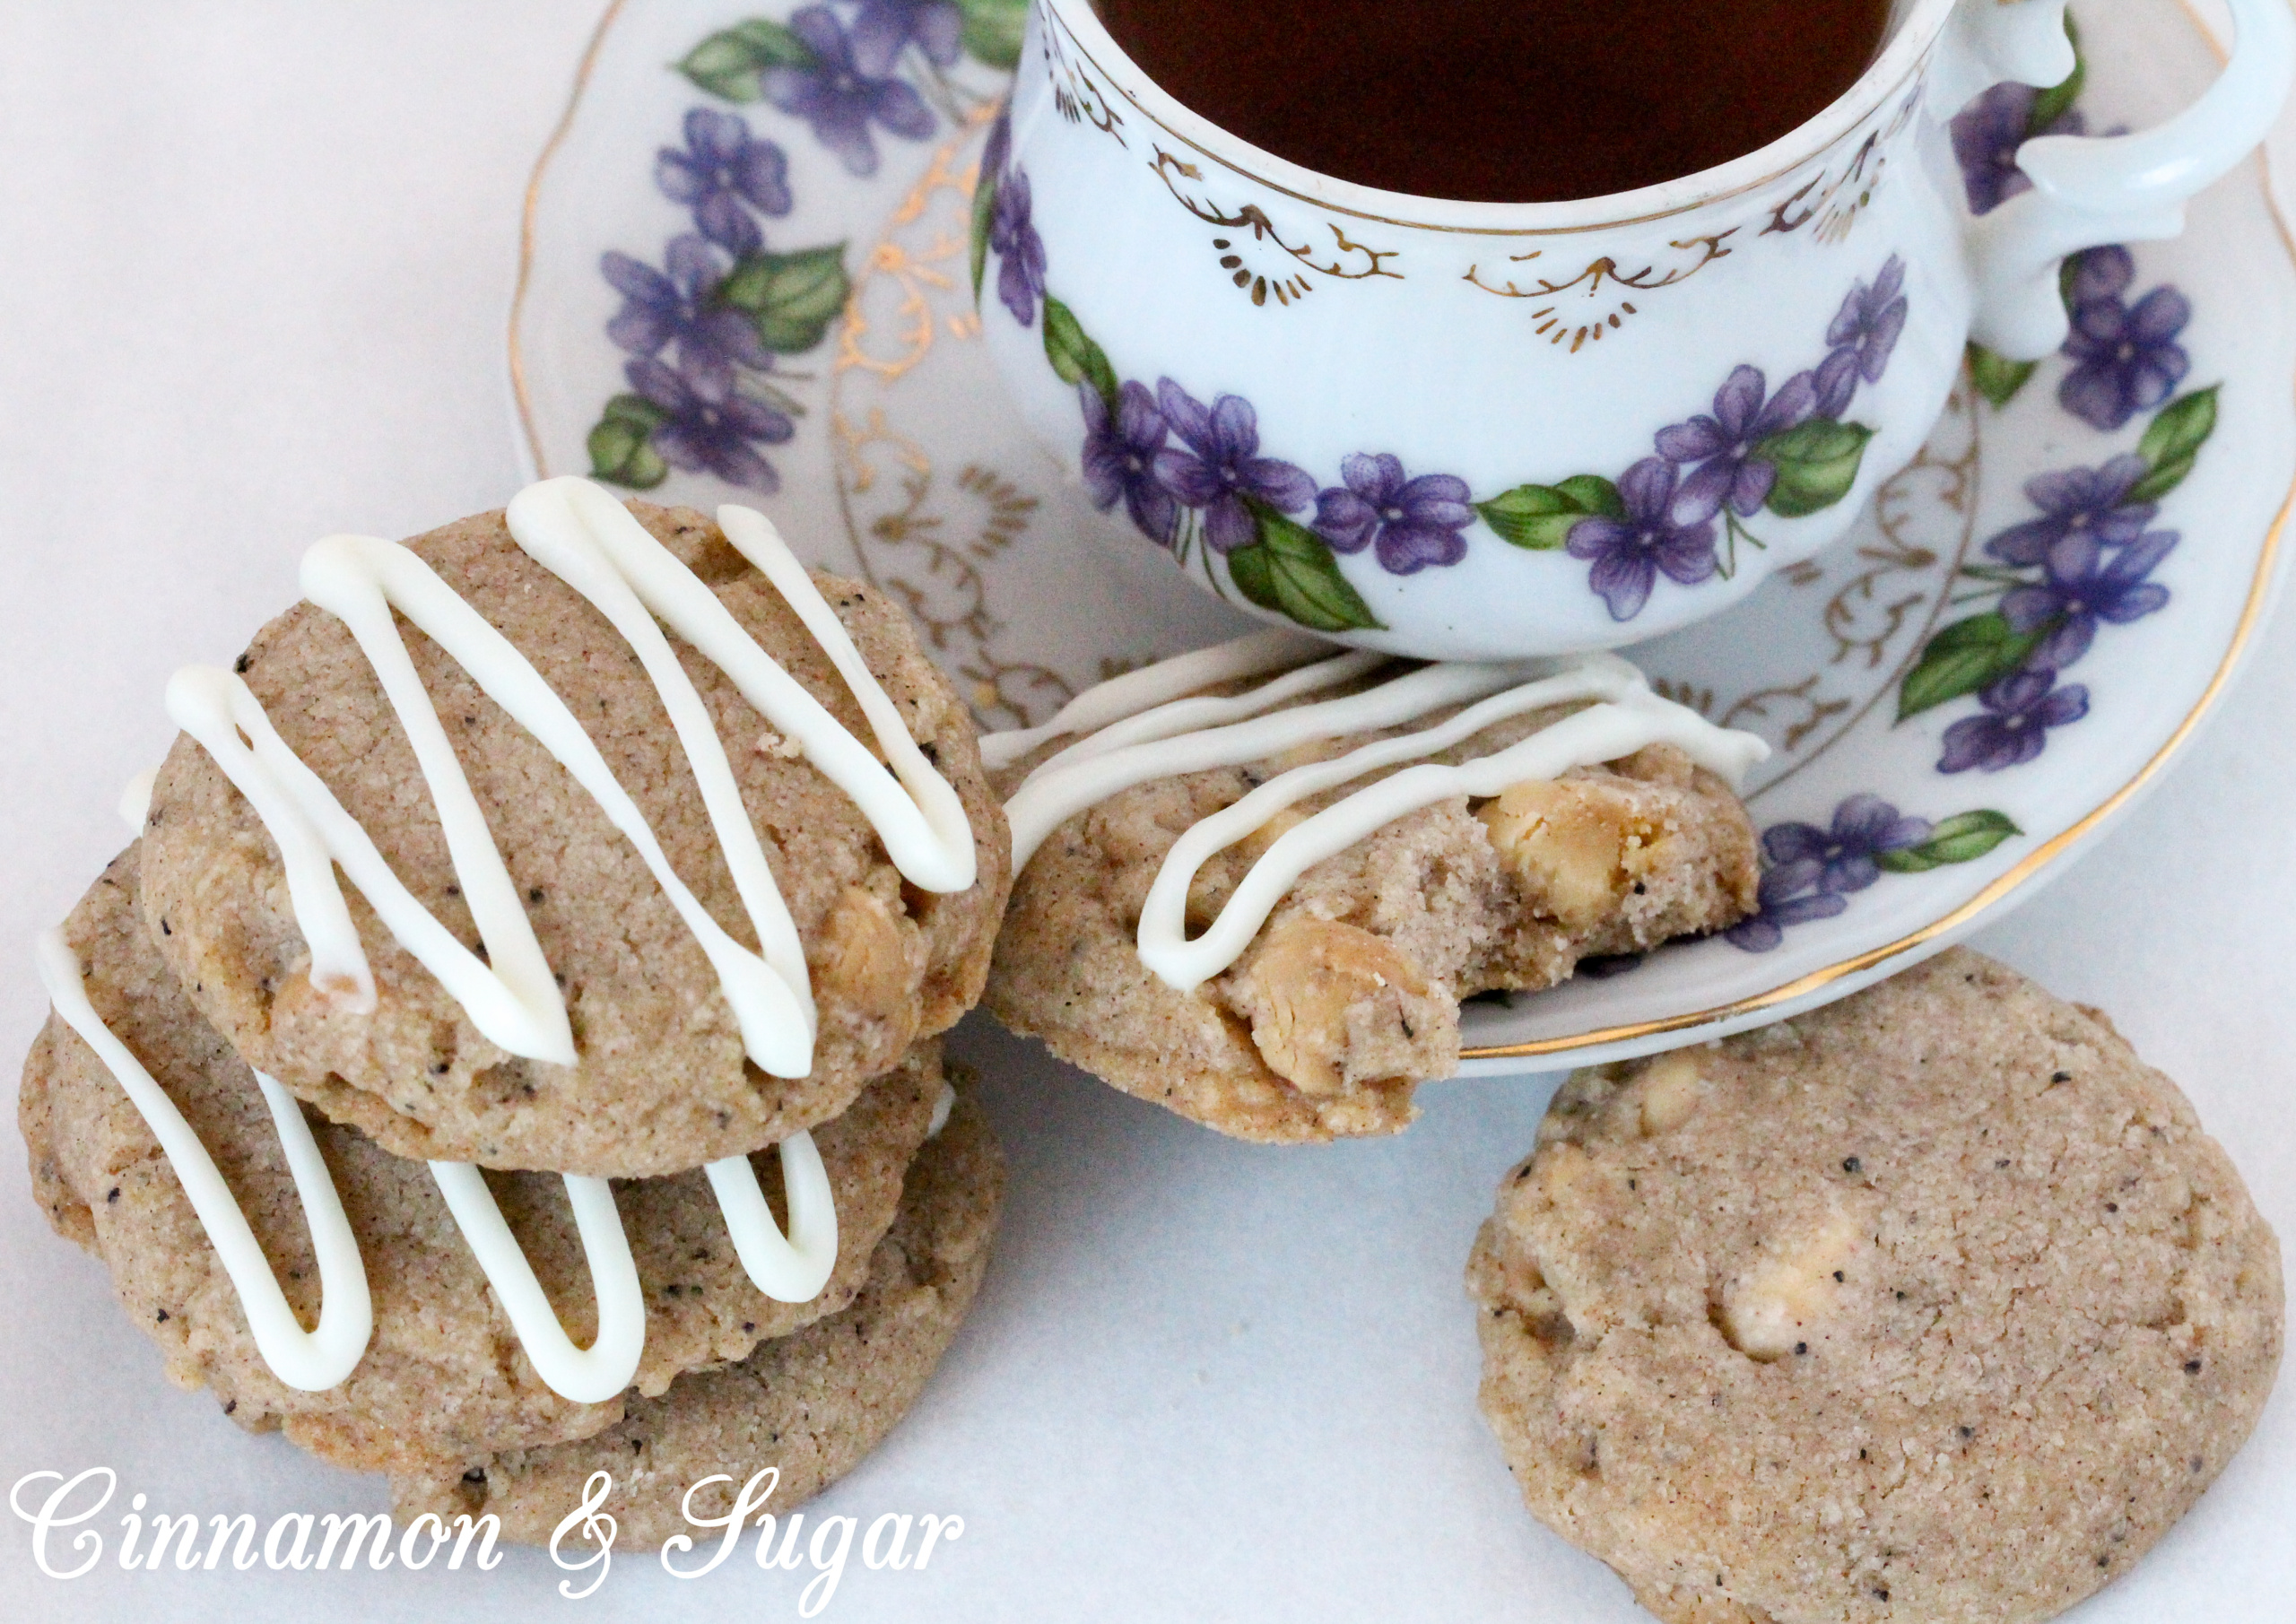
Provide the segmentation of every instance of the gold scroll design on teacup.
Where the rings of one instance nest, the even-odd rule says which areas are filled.
[[[1679,285],[1735,251],[1726,244],[1742,228],[1733,227],[1718,233],[1671,242],[1672,249],[1698,256],[1691,262],[1661,271],[1655,262],[1631,273],[1622,269],[1613,256],[1598,257],[1572,277],[1562,281],[1525,274],[1523,286],[1511,275],[1500,282],[1484,279],[1479,263],[1472,265],[1463,279],[1482,291],[1501,298],[1547,301],[1531,313],[1535,333],[1574,354],[1639,313],[1639,306],[1622,296],[1606,308],[1591,313],[1565,308],[1565,296],[1582,291],[1587,300],[1599,302],[1610,290],[1648,293]],[[1545,256],[1545,249],[1509,256],[1509,265],[1525,265]]]
[[[1960,567],[1975,539],[1983,443],[1973,396],[1966,383],[1956,389],[1937,430],[1911,465],[1878,488],[1872,512],[1876,536],[1850,550],[1791,566],[1779,578],[1804,590],[1836,582],[1815,612],[1833,651],[1817,666],[1726,700],[1715,689],[1666,677],[1653,677],[1654,690],[1726,726],[1759,731],[1779,747],[1779,771],[1757,791],[1765,795],[1826,754],[1892,693],[1949,609]]]
[[[1121,128],[1125,122],[1077,55],[1072,53],[1068,33],[1047,10],[1042,35],[1041,54],[1057,110],[1071,124],[1090,126],[1129,149]]]
[[[1918,92],[1902,100],[1884,126],[1870,130],[1839,170],[1828,167],[1770,208],[1770,217],[1759,235],[1790,235],[1815,222],[1814,235],[1828,245],[1841,243],[1880,190],[1889,164],[1891,148],[1912,120],[1920,102]]]
[[[1288,241],[1263,209],[1252,203],[1230,213],[1184,188],[1181,182],[1202,183],[1203,170],[1158,146],[1152,169],[1178,202],[1196,218],[1228,234],[1211,239],[1222,271],[1260,308],[1273,298],[1280,308],[1293,304],[1314,290],[1316,275],[1338,281],[1404,280],[1402,273],[1387,267],[1401,251],[1376,249],[1353,240],[1336,223],[1326,221],[1334,240],[1330,248]],[[1292,262],[1270,267],[1251,263],[1262,248],[1273,248]]]
[[[997,647],[1007,622],[996,612],[990,566],[1022,539],[1040,506],[1039,498],[996,470],[969,462],[946,478],[919,440],[898,429],[899,391],[941,343],[977,342],[981,322],[972,305],[966,261],[970,204],[979,166],[961,154],[996,110],[991,108],[936,152],[862,258],[839,331],[831,381],[830,430],[839,508],[861,575],[909,612],[937,662],[952,673],[984,725],[1029,725],[1073,697],[1073,684],[1044,665],[1005,658]]]

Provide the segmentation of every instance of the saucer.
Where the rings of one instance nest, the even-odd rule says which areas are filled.
[[[2296,251],[2256,160],[2194,204],[2185,238],[2085,255],[2066,276],[2078,331],[2067,352],[2027,369],[1978,354],[1927,445],[1836,549],[1784,572],[1726,616],[1628,651],[1666,695],[1770,741],[1776,753],[1746,786],[1766,862],[1762,913],[1724,935],[1590,966],[1560,989],[1469,1005],[1465,1032],[1469,1075],[1613,1060],[1719,1037],[1831,1001],[1935,952],[2036,890],[2158,777],[2222,690],[2270,604],[2296,462]],[[870,581],[902,604],[987,728],[1029,725],[1096,680],[1248,629],[1056,471],[1007,405],[978,336],[971,210],[979,155],[1019,48],[1020,0],[689,6],[619,0],[605,13],[529,189],[509,343],[517,439],[532,473],[595,473],[662,502],[759,504],[813,562]],[[1990,156],[2059,119],[2100,130],[2152,126],[2195,100],[2221,65],[2208,38],[2175,0],[2077,5],[2086,67],[2075,100],[2001,87],[1957,120],[1974,204],[2022,184]]]

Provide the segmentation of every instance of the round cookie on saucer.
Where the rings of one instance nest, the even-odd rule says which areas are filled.
[[[1001,1021],[1114,1085],[1234,1136],[1278,1143],[1400,1132],[1416,1118],[1416,1086],[1456,1073],[1461,1061],[1463,1000],[1553,987],[1589,959],[1642,953],[1673,939],[1725,929],[1755,909],[1760,873],[1753,828],[1732,786],[1767,748],[1662,698],[1631,665],[1607,655],[1544,665],[1421,665],[1274,633],[1181,656],[1089,690],[1048,725],[984,741],[1014,833],[1017,878],[983,1002]]]
[[[2231,1163],[2172,1081],[2144,1064],[2100,1013],[2063,1003],[1998,964],[1958,949],[1828,1009],[1722,1044],[1574,1075],[1551,1106],[1535,1152],[1507,1178],[1467,1270],[1485,1353],[1482,1404],[1533,1514],[1621,1573],[1643,1605],[1670,1624],[1816,1624],[1820,1620],[2031,1620],[2051,1617],[2124,1572],[2195,1502],[2250,1433],[2269,1392],[2283,1343],[2279,1248]]]

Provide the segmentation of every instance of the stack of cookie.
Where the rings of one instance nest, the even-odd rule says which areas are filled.
[[[972,1300],[1001,1202],[1002,1164],[978,1107],[944,1078],[936,1038],[978,998],[1008,887],[1008,838],[967,715],[895,609],[865,588],[800,568],[759,515],[625,508],[580,482],[561,481],[405,544],[335,537],[305,560],[306,602],[265,627],[232,669],[180,673],[168,702],[185,734],[128,809],[140,832],[42,950],[56,1012],[26,1064],[21,1109],[38,1192],[56,1228],[106,1261],[128,1316],[162,1348],[171,1377],[335,1463],[389,1473],[401,1515],[497,1514],[509,1537],[545,1540],[595,1466],[611,1463],[624,1539],[653,1543],[676,1531],[688,1484],[778,1465],[783,1507],[848,1471],[911,1404]]]

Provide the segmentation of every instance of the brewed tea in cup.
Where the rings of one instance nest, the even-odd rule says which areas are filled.
[[[1096,0],[1111,38],[1164,91],[1225,131],[1294,163],[1357,184],[1430,197],[1514,203],[1560,201],[1623,192],[1721,165],[1793,131],[1852,87],[1875,57],[1890,18],[1887,0]]]

